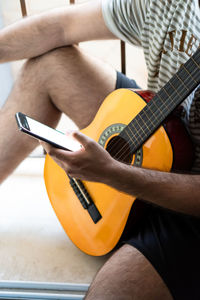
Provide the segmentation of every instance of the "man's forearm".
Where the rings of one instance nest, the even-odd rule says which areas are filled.
[[[58,47],[76,44],[80,42],[101,39],[115,39],[115,37],[106,26],[103,17],[101,7],[101,0],[93,0],[80,4],[68,6],[57,9],[35,16],[26,18],[0,31],[0,63],[9,61],[18,60],[26,58],[30,58],[38,56]]]
[[[176,211],[193,215],[200,216],[200,175],[191,175],[171,173],[162,172],[133,167],[117,162],[117,163],[113,165],[109,172],[108,176],[106,176],[105,183],[117,189],[129,194],[136,196],[136,197],[157,205]]]
[[[55,10],[47,14],[47,13],[36,16],[26,18],[15,23],[11,25],[0,31],[0,63],[27,58],[31,58],[42,54],[52,49],[63,45],[64,37],[63,30],[58,17],[59,11]]]
[[[111,157],[109,153],[103,149],[100,145],[90,138],[79,132],[74,132],[72,136],[83,146],[80,151],[71,152],[58,149],[46,143],[42,143],[42,144],[46,151],[55,161],[69,176],[83,180],[104,183],[118,190],[163,207],[176,211],[194,215],[200,216],[200,175],[187,175],[163,172],[135,167],[121,163]]]

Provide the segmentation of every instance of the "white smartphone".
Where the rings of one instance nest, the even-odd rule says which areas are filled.
[[[35,120],[20,112],[19,112],[15,115],[19,130],[35,138],[46,142],[57,148],[70,151],[76,151],[81,149],[82,145],[77,141],[71,137],[70,136],[66,136],[63,132],[56,130],[46,125]]]

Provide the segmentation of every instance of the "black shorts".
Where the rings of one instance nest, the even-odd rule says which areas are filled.
[[[123,236],[125,242],[137,248],[151,263],[160,275],[169,289],[174,299],[181,300],[200,300],[200,218],[190,216],[179,213],[177,213],[137,200],[134,203],[133,216],[139,214],[141,203],[144,209],[145,208],[141,218],[132,225],[129,224],[129,232]],[[116,88],[134,88],[138,87],[136,83],[120,73],[118,72]],[[130,231],[130,226],[132,227]]]

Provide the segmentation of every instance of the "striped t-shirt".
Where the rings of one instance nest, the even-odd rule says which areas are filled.
[[[187,61],[195,52],[200,45],[200,11],[199,0],[102,0],[102,9],[105,22],[111,32],[120,39],[133,45],[137,45],[143,47],[146,62],[148,71],[148,89],[156,92],[160,90],[167,81],[177,72],[181,65]],[[182,105],[184,108],[183,118],[195,143],[195,159],[193,171],[200,173],[200,84],[197,89],[186,99]]]

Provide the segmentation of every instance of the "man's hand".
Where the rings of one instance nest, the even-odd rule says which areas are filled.
[[[70,176],[78,179],[97,182],[104,182],[106,178],[109,174],[116,162],[110,155],[107,151],[103,149],[100,145],[90,138],[83,134],[79,132],[73,132],[72,135],[74,138],[82,144],[83,148],[77,151],[73,152],[63,150],[53,147],[49,144],[44,142],[40,142],[46,151],[61,168]]]
[[[140,168],[121,163],[113,159],[101,146],[91,139],[78,132],[74,132],[73,136],[83,145],[83,149],[76,152],[70,152],[57,149],[46,143],[41,143],[49,155],[71,176],[80,179],[104,183],[118,190],[134,196],[165,208],[184,213],[193,215],[200,216],[200,184],[200,175],[194,175],[170,173],[163,172]]]

